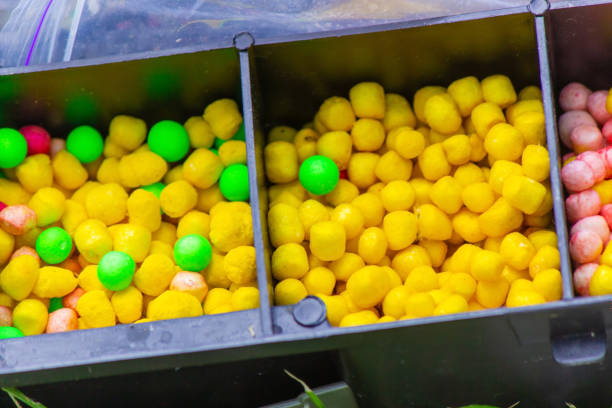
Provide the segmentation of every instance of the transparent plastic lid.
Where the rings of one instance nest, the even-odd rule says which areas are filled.
[[[231,47],[234,35],[241,32],[249,32],[258,41],[281,38],[293,34],[320,32],[407,20],[412,20],[527,5],[529,0],[265,0],[149,0],[145,1],[109,0],[21,0],[0,32],[0,67],[39,65],[57,62],[197,46],[208,49]]]

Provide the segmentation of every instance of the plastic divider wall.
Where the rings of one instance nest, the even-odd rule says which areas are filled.
[[[241,83],[243,107],[243,116],[249,175],[250,202],[253,220],[254,245],[256,249],[256,258],[257,276],[260,298],[260,312],[262,329],[264,336],[270,336],[273,332],[272,325],[271,308],[268,285],[267,245],[264,241],[264,236],[267,236],[267,224],[265,220],[265,209],[267,205],[267,200],[260,187],[264,185],[264,173],[261,158],[261,134],[254,129],[259,129],[258,102],[254,97],[256,83],[253,79],[255,68],[250,50],[254,42],[252,37],[247,32],[234,37],[234,44],[238,50],[240,65]]]
[[[567,224],[563,196],[563,186],[561,180],[560,145],[557,130],[557,120],[554,101],[554,91],[550,72],[548,40],[550,33],[543,16],[535,16],[535,21],[540,69],[540,80],[542,88],[544,112],[545,113],[547,146],[550,157],[550,181],[553,199],[554,222],[557,235],[561,261],[561,269],[563,284],[563,299],[570,299],[574,297],[574,293],[572,281],[571,261],[569,253]]]

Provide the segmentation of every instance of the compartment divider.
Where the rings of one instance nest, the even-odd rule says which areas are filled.
[[[268,275],[264,240],[265,217],[267,206],[267,201],[264,196],[260,196],[259,187],[263,185],[263,168],[258,168],[257,163],[262,163],[261,158],[257,161],[257,154],[263,154],[257,146],[255,129],[259,129],[259,114],[258,104],[254,98],[254,91],[256,80],[254,57],[252,53],[253,38],[247,33],[241,33],[233,40],[238,51],[240,67],[240,81],[242,94],[243,116],[247,154],[247,162],[249,177],[250,203],[253,220],[254,245],[256,250],[256,258],[257,276],[260,299],[261,330],[264,337],[273,335],[271,304],[268,289]]]
[[[550,7],[552,9],[557,9],[577,7],[599,5],[606,4],[610,2],[609,0],[552,0]]]
[[[550,180],[553,199],[553,213],[555,228],[557,235],[561,262],[560,266],[563,286],[563,299],[572,299],[574,294],[571,263],[568,244],[568,234],[563,189],[560,172],[561,168],[561,150],[557,130],[557,121],[553,81],[551,75],[552,47],[550,43],[550,28],[549,19],[546,14],[535,16],[534,20],[540,70],[540,78],[546,127],[546,135],[547,145],[550,157]]]

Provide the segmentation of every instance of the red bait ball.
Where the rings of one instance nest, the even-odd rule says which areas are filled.
[[[27,125],[19,129],[19,132],[23,135],[26,140],[28,149],[27,154],[28,156],[36,154],[49,154],[50,150],[51,138],[48,132],[43,128],[39,126],[33,125]]]

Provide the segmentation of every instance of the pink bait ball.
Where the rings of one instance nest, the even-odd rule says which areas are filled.
[[[603,138],[605,139],[606,143],[611,144],[612,144],[612,119],[610,119],[604,123],[601,130]]]
[[[75,310],[76,312],[76,307],[79,299],[85,292],[82,288],[78,287],[75,289],[69,294],[63,297],[62,303],[65,308],[69,308]]]
[[[54,333],[72,331],[78,329],[78,319],[77,315],[75,311],[69,308],[61,308],[49,314],[47,326],[45,332],[48,333]]]
[[[595,271],[599,265],[596,263],[588,263],[582,265],[575,270],[573,276],[573,280],[574,286],[576,290],[580,295],[585,296],[589,296],[589,287],[590,281]]]
[[[607,158],[608,153],[607,149],[609,148],[605,147],[599,150],[596,152],[600,155],[604,162],[606,169],[606,178],[610,177],[612,173],[612,167],[608,161]],[[612,152],[610,152],[610,156],[612,159]]]
[[[562,157],[562,162],[564,163],[572,158],[576,156],[577,155],[573,152],[571,152],[564,154]]]
[[[587,102],[588,98],[592,91],[582,84],[575,82],[573,82],[566,85],[561,91],[559,97],[559,105],[563,111],[578,110],[587,110]]]
[[[580,125],[573,129],[570,134],[570,138],[575,152],[580,153],[587,151],[595,151],[604,147],[604,140],[601,132],[597,126],[587,125]]]
[[[20,256],[25,256],[25,255],[34,257],[38,262],[40,265],[40,258],[38,254],[35,249],[32,248],[27,246],[23,246],[18,249],[12,254],[10,259],[12,259],[16,258]]]
[[[37,225],[37,216],[34,210],[25,205],[15,205],[9,206],[0,211],[0,227],[10,234],[15,235],[22,235],[29,231]]]
[[[586,151],[577,156],[576,160],[580,160],[587,164],[590,168],[593,174],[594,180],[594,184],[605,179],[607,171],[607,167],[605,159],[602,155],[597,152],[593,151]]]
[[[597,233],[605,244],[610,238],[610,230],[608,224],[606,220],[603,216],[599,215],[586,217],[580,220],[573,225],[570,231],[570,235],[573,235],[581,231],[591,231]]]
[[[50,153],[51,157],[54,157],[59,151],[67,149],[66,148],[66,142],[64,139],[54,138],[52,140],[51,138]]]
[[[601,207],[600,214],[606,221],[607,223],[609,228],[612,228],[612,204],[606,204]]]
[[[27,143],[27,154],[28,156],[36,154],[49,154],[50,150],[51,138],[48,132],[43,128],[39,126],[33,125],[28,125],[20,128],[19,131],[24,137]]]
[[[6,205],[5,203],[0,201],[0,211],[1,211],[5,208],[7,207],[7,203]]]
[[[565,186],[569,191],[578,192],[585,190],[591,187],[595,184],[595,176],[591,167],[586,162],[576,159],[562,167],[561,177]]]
[[[605,148],[598,151],[598,153],[604,161],[606,166],[606,178],[612,176],[612,147],[608,146],[610,147],[605,147]]]
[[[0,325],[3,326],[12,326],[12,313],[11,309],[5,306],[0,306]]]
[[[601,90],[594,92],[590,95],[587,100],[587,108],[592,117],[600,124],[603,124],[611,118],[612,116],[606,109],[606,101],[608,94],[608,90]]]
[[[569,247],[570,253],[573,260],[579,263],[587,263],[592,262],[600,256],[603,248],[603,241],[597,233],[590,231],[580,231],[570,237]]]
[[[601,209],[601,202],[598,193],[593,190],[587,190],[582,192],[570,195],[566,200],[566,211],[570,222],[574,223],[583,218],[599,214]]]
[[[564,145],[572,150],[573,147],[570,136],[572,130],[581,125],[586,125],[597,126],[596,122],[589,113],[581,110],[573,110],[563,113],[559,118],[558,125],[560,138]]]

